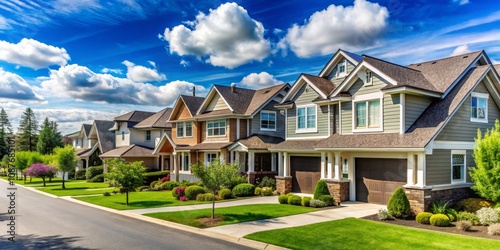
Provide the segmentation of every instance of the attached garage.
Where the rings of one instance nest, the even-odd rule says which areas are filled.
[[[292,192],[303,193],[313,193],[316,183],[320,179],[321,175],[321,157],[291,156],[290,159],[291,176],[293,176],[292,181]]]
[[[407,159],[391,159],[369,158],[356,158],[355,161],[356,200],[364,202],[382,204],[387,204],[392,194],[396,188],[405,185],[407,181]]]

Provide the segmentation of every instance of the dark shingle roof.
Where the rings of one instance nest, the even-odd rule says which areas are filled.
[[[309,81],[318,89],[325,95],[328,96],[336,87],[331,81],[325,78],[311,75],[307,74],[301,74]]]
[[[264,135],[253,135],[249,137],[238,141],[240,143],[249,149],[268,149],[284,141],[284,139],[279,137],[270,136]]]
[[[172,108],[166,108],[149,117],[140,122],[133,127],[136,128],[170,128],[172,124],[167,122],[171,112],[172,112]]]
[[[87,152],[91,150],[91,148],[78,148],[77,150],[76,148],[76,153],[78,157],[80,157]]]
[[[286,84],[278,84],[278,85],[256,90],[245,113],[246,115],[250,115],[257,111],[260,108],[271,98],[279,92]]]
[[[199,108],[205,99],[206,98],[200,97],[184,95],[181,95],[181,97],[186,106],[192,115],[192,116],[196,115],[196,113]]]
[[[205,143],[201,143],[194,145],[190,146],[182,145],[177,145],[176,148],[178,150],[219,150],[224,148],[232,144],[232,143],[227,142],[219,143],[203,142]]]
[[[136,122],[138,123],[151,116],[155,114],[154,112],[140,111],[132,111],[114,118],[115,121],[124,122]]]
[[[99,156],[103,158],[125,157],[154,157],[153,153],[153,149],[138,145],[133,144],[128,146],[119,147],[115,149],[109,151],[101,155]]]
[[[273,150],[279,150],[300,151],[314,151],[314,147],[322,140],[320,139],[313,139],[309,140],[291,140],[285,141],[274,146],[269,149]]]
[[[92,124],[84,124],[82,125],[86,135],[88,136],[92,127]]]
[[[114,121],[96,120],[94,122],[98,135],[98,139],[100,144],[100,148],[103,154],[104,153],[113,149],[115,146],[115,136],[114,132],[108,130],[113,127],[115,122]]]

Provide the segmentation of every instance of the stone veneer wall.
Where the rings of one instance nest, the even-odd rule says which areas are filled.
[[[329,179],[325,179],[326,182],[328,187],[329,192],[336,202],[341,202],[350,200],[349,199],[349,182],[336,180]]]
[[[279,194],[286,194],[291,192],[292,190],[292,177],[290,176],[285,177],[283,176],[276,176],[276,190],[277,190]]]
[[[470,197],[475,196],[474,191],[467,187],[463,188],[457,188],[453,189],[441,190],[432,191],[432,189],[423,189],[409,188],[405,188],[406,195],[409,200],[414,214],[424,211],[428,211],[431,203],[441,200],[448,201],[453,204],[462,199]]]

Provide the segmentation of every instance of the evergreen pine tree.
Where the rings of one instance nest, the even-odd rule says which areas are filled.
[[[12,139],[12,126],[9,121],[8,116],[4,109],[2,108],[0,112],[0,158],[3,158],[4,155],[8,154],[10,148],[9,139]]]
[[[53,121],[49,121],[47,117],[46,117],[41,127],[40,133],[38,137],[37,146],[37,151],[42,154],[53,154],[54,148],[63,146],[61,139],[62,137],[60,133],[57,129],[57,123]]]
[[[20,124],[18,130],[18,134],[16,137],[16,151],[36,151],[37,135],[38,127],[35,115],[32,109],[28,107],[22,114]]]

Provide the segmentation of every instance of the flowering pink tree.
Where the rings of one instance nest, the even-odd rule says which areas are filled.
[[[42,178],[44,187],[46,186],[45,179],[48,178],[52,178],[56,175],[57,171],[57,168],[52,166],[48,166],[41,163],[32,163],[29,168],[25,170],[25,174],[28,176],[33,177],[37,177]]]

